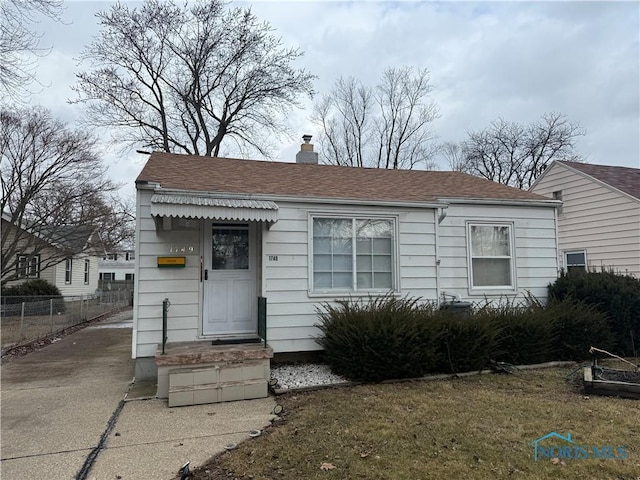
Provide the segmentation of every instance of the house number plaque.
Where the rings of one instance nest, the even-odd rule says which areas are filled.
[[[179,245],[171,245],[169,249],[169,253],[193,253],[195,250],[193,246]]]

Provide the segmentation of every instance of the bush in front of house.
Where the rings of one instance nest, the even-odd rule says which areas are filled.
[[[590,305],[570,299],[550,302],[547,306],[530,297],[520,304],[508,301],[490,302],[475,308],[470,316],[457,314],[450,310],[437,310],[432,303],[423,304],[418,299],[387,297],[339,301],[334,304],[326,303],[319,309],[321,337],[316,339],[324,349],[324,358],[334,372],[352,380],[377,382],[382,380],[419,377],[429,373],[458,373],[481,370],[490,366],[492,361],[503,362],[517,365],[541,363],[556,360],[581,360],[589,357],[589,346],[609,349],[614,344],[606,315]]]
[[[557,325],[551,312],[533,298],[529,298],[522,304],[515,304],[511,302],[506,302],[495,305],[488,304],[479,309],[473,319],[486,318],[491,319],[496,327],[500,332],[493,360],[518,365],[542,363],[553,359],[554,353],[554,340],[557,334]]]
[[[561,274],[557,281],[548,287],[550,303],[566,300],[585,303],[592,306],[607,316],[610,329],[615,339],[614,349],[618,355],[632,355],[640,349],[640,280],[634,277],[616,274],[612,272],[570,272]]]
[[[501,331],[499,326],[490,315],[480,315],[473,313],[470,317],[448,311],[440,311],[427,320],[435,330],[436,366],[435,371],[441,373],[458,373],[483,370],[495,356],[499,345]]]
[[[42,279],[32,279],[25,282],[7,287],[3,287],[1,292],[3,305],[27,304],[31,307],[25,309],[25,315],[42,315],[50,313],[50,301],[54,299],[54,309],[56,313],[63,313],[65,310],[65,304],[58,287],[47,281]],[[19,313],[14,308],[15,313]]]
[[[33,280],[28,280],[22,283],[2,288],[2,296],[11,297],[32,297],[36,296],[47,297],[59,297],[61,294],[58,287],[47,281],[42,279],[31,279]],[[11,302],[14,303],[21,303],[19,302]]]
[[[615,338],[610,328],[607,315],[588,303],[575,301],[569,297],[563,300],[550,302],[546,309],[555,322],[556,334],[554,340],[554,356],[556,360],[573,360],[577,361],[590,358],[589,348],[593,346],[610,351],[615,349]]]
[[[426,320],[433,314],[433,304],[420,304],[417,299],[400,299],[389,295],[379,298],[371,298],[366,301],[355,299],[337,301],[335,305],[327,303],[322,305],[317,311],[321,322],[317,325],[323,335],[316,340],[324,349],[324,358],[334,372],[352,380],[378,382],[386,379],[419,377],[434,370],[435,360],[434,336],[436,331]]]

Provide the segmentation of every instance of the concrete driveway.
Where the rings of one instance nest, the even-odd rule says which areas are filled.
[[[7,479],[40,478],[63,479],[172,479],[185,461],[199,465],[229,444],[248,439],[248,431],[264,428],[273,418],[272,411],[275,403],[272,398],[230,403],[169,409],[165,401],[147,397],[143,386],[132,385],[134,361],[130,359],[132,318],[129,310],[74,333],[42,349],[12,360],[1,367],[1,451],[0,476]]]

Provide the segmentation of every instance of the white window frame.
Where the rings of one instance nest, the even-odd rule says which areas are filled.
[[[66,258],[65,261],[65,284],[72,284],[73,273],[73,259],[71,258]]]
[[[84,263],[84,284],[87,285],[90,283],[90,260],[85,258]]]
[[[567,273],[569,271],[569,267],[582,267],[585,272],[588,270],[587,253],[583,248],[579,250],[571,250],[563,252],[563,259],[564,269]],[[569,265],[567,256],[571,254],[582,254],[584,258],[584,264],[573,264]]]
[[[512,292],[517,291],[517,279],[516,256],[514,227],[513,222],[475,221],[466,221],[466,236],[468,269],[469,273],[468,278],[468,284],[470,293],[477,294],[499,292]],[[497,257],[491,256],[480,256],[474,257],[472,251],[472,241],[471,230],[473,226],[488,227],[507,227],[509,232],[509,241],[510,255]],[[492,286],[474,285],[473,280],[473,258],[508,258],[510,261],[510,271],[511,285],[498,285]]]
[[[17,275],[16,275],[18,279],[36,279],[40,277],[40,254],[32,255],[19,254],[18,257],[16,266],[17,270]]]
[[[400,294],[399,234],[399,215],[384,215],[368,213],[353,213],[345,214],[333,212],[310,212],[308,219],[308,296],[313,297],[321,297],[341,295],[356,296],[382,295],[390,293],[395,294]],[[391,270],[392,289],[357,289],[357,252],[355,248],[352,252],[352,269],[353,275],[351,289],[337,288],[314,288],[314,274],[313,249],[314,237],[313,233],[314,227],[314,218],[350,220],[385,220],[391,222],[392,236],[391,261]]]

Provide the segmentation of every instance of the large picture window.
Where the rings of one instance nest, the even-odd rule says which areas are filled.
[[[395,219],[313,217],[312,270],[312,290],[318,292],[329,290],[354,292],[361,291],[387,291],[395,289]]]
[[[469,223],[468,228],[468,238],[470,255],[471,277],[471,288],[496,289],[515,289],[513,266],[512,228],[510,224],[477,224]]]

